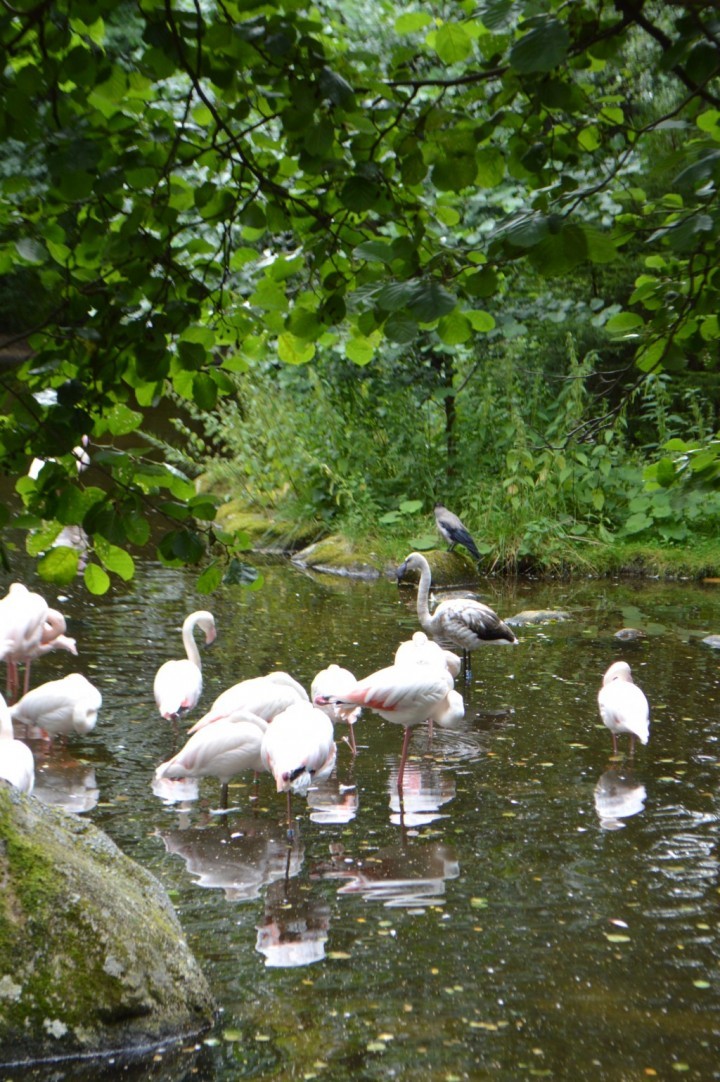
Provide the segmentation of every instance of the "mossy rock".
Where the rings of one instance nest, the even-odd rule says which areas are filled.
[[[306,545],[317,537],[321,529],[316,523],[299,523],[273,518],[266,514],[254,511],[238,500],[231,500],[218,507],[216,518],[217,524],[222,528],[229,531],[242,531],[247,534],[253,550],[282,553],[292,552]]]
[[[300,566],[323,572],[356,578],[369,579],[377,578],[389,569],[383,566],[383,562],[377,554],[371,550],[359,550],[346,538],[340,535],[331,535],[311,544],[294,555],[292,560]]]
[[[471,558],[457,549],[452,551],[438,549],[429,551],[423,553],[431,569],[432,583],[433,587],[453,587],[471,583],[477,583],[478,579],[477,569]],[[420,579],[419,573],[411,570],[404,577],[403,581],[416,582]],[[403,562],[399,559],[398,566]]]
[[[212,1024],[214,1007],[209,987],[188,946],[169,898],[156,878],[122,853],[107,836],[92,824],[19,793],[0,782],[0,880],[3,886],[0,904],[0,1063],[32,1062],[52,1058],[126,1051],[198,1033]]]

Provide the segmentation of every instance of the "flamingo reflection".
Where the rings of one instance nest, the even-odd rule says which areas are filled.
[[[256,950],[265,956],[265,966],[270,967],[301,967],[320,961],[325,957],[325,949],[330,922],[330,907],[324,899],[313,897],[305,882],[285,880],[276,880],[269,885],[265,897],[265,910],[263,920],[257,927]]]
[[[350,822],[357,814],[359,803],[359,795],[357,787],[353,784],[341,784],[335,775],[328,778],[323,779],[309,789],[307,797],[307,802],[311,812],[309,816],[312,822],[328,824],[333,823],[337,824]]]
[[[631,772],[623,772],[612,766],[599,777],[594,794],[595,808],[599,818],[601,827],[606,830],[618,830],[625,826],[623,820],[643,811],[647,793],[644,784],[636,781]]]
[[[54,751],[52,758],[43,753],[44,741],[34,741],[36,768],[34,795],[45,805],[60,807],[70,813],[81,813],[89,811],[96,807],[99,798],[94,765],[71,758],[63,749]]]
[[[441,904],[445,893],[445,881],[459,877],[459,865],[454,850],[445,844],[428,842],[412,844],[403,843],[380,850],[360,860],[339,862],[335,875],[348,880],[339,890],[339,895],[359,894],[366,900],[380,901],[386,907],[411,909]]]
[[[439,809],[454,798],[456,793],[456,783],[453,775],[434,763],[415,762],[411,761],[406,764],[402,792],[397,791],[397,768],[391,771],[387,785],[387,790],[390,798],[391,822],[402,827],[414,827],[428,824],[439,818],[445,818]]]
[[[286,880],[298,874],[303,863],[304,849],[297,838],[290,846],[285,832],[275,824],[253,819],[244,818],[233,821],[231,830],[225,820],[214,821],[209,825],[180,830],[158,832],[168,853],[180,856],[198,886],[209,889],[222,889],[229,900],[248,901],[259,897],[264,887],[277,880]]]

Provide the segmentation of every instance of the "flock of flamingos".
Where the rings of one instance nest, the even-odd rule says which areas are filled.
[[[397,572],[399,580],[410,570],[419,573],[417,609],[421,630],[399,645],[391,665],[358,680],[346,669],[332,663],[315,676],[309,693],[289,674],[279,671],[241,681],[221,693],[204,715],[189,730],[185,746],[155,770],[155,781],[215,777],[221,784],[221,809],[227,809],[229,781],[240,773],[267,771],[273,775],[278,793],[286,793],[288,826],[291,822],[291,794],[306,796],[311,785],[332,774],[336,761],[335,725],[348,725],[346,741],[355,755],[354,725],[365,708],[405,729],[396,784],[401,802],[411,728],[423,724],[453,727],[464,717],[463,697],[455,687],[455,679],[470,679],[470,652],[487,643],[518,644],[512,629],[491,608],[471,597],[452,597],[429,609],[431,569],[424,555],[411,552]],[[79,672],[30,688],[31,664],[47,652],[61,648],[76,656],[76,641],[66,635],[66,619],[39,595],[17,581],[0,600],[0,658],[7,666],[7,702],[0,694],[0,778],[26,793],[33,792],[34,760],[30,746],[15,735],[15,726],[22,735],[52,739],[92,731],[102,703],[101,692]],[[174,725],[197,706],[202,690],[201,659],[194,632],[198,627],[209,644],[216,636],[214,616],[204,609],[188,615],[181,630],[186,657],[165,662],[156,673],[153,690],[159,714]],[[636,738],[645,744],[649,735],[649,707],[643,691],[634,683],[628,663],[619,660],[608,668],[598,695],[600,717],[612,734],[614,755],[618,755],[617,735],[629,733],[631,756]],[[467,542],[443,532],[436,508],[439,531],[451,544]],[[20,665],[25,666],[22,689],[19,676]]]

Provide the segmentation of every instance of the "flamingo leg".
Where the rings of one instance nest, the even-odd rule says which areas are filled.
[[[227,810],[228,805],[229,785],[228,781],[221,784],[221,797],[220,806],[223,811]]]
[[[357,748],[355,736],[354,731],[354,723],[349,723],[349,744],[353,758],[357,755]]]
[[[618,757],[617,738],[615,732],[612,732],[613,750],[613,757]]]
[[[405,729],[402,747],[400,763],[398,773],[397,785],[398,793],[401,793],[403,788],[403,780],[405,765],[407,757],[410,740],[410,726],[406,726]]]
[[[434,719],[430,718],[428,720],[428,749],[431,747],[434,733]]]
[[[469,651],[463,649],[463,675],[466,683],[470,682],[471,678],[471,667]]]

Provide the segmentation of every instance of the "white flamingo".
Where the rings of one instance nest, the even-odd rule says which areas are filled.
[[[156,704],[161,716],[167,720],[171,720],[176,724],[179,717],[191,711],[198,703],[202,690],[202,675],[200,653],[194,637],[194,629],[198,625],[204,633],[206,644],[212,643],[216,636],[214,617],[209,611],[199,610],[187,616],[182,626],[182,638],[186,654],[184,659],[166,661],[156,672],[153,688]]]
[[[31,749],[23,742],[14,738],[13,727],[10,711],[4,699],[0,694],[0,777],[19,790],[29,794],[34,788],[34,759]]]
[[[61,679],[47,682],[30,690],[10,709],[13,721],[40,728],[51,735],[66,736],[72,734],[86,735],[96,726],[98,712],[102,704],[102,693],[81,673],[72,673]]]
[[[421,553],[411,553],[397,571],[398,580],[402,579],[408,570],[417,570],[420,574],[417,597],[417,614],[423,630],[436,641],[445,642],[462,650],[465,678],[470,679],[470,652],[485,644],[507,642],[515,645],[518,640],[508,625],[488,606],[472,598],[451,598],[439,603],[431,614],[428,603],[431,580],[431,571],[427,560]]]
[[[408,751],[411,727],[432,720],[438,721],[453,709],[450,693],[453,689],[453,678],[445,666],[436,665],[401,664],[387,667],[359,680],[353,688],[340,696],[331,696],[330,701],[343,706],[360,706],[369,708],[387,720],[402,725],[405,729],[398,775],[398,790],[402,790],[404,770]],[[324,705],[324,698],[320,696],[317,705]]]
[[[342,696],[344,692],[355,686],[357,681],[353,673],[335,663],[331,664],[317,673],[312,682],[310,696],[311,701],[315,703],[316,697]],[[349,737],[348,741],[353,757],[357,755],[357,747],[354,732],[354,726],[361,713],[361,706],[349,707],[331,702],[323,702],[319,707],[328,715],[333,723],[342,722],[347,722],[349,726]]]
[[[635,738],[639,739],[643,745],[648,743],[649,735],[649,705],[645,694],[634,682],[629,664],[623,661],[617,661],[610,666],[603,677],[603,685],[598,692],[598,703],[601,717],[603,722],[611,732],[613,743],[613,754],[617,755],[617,735],[626,733],[630,735],[630,756],[634,753]]]
[[[238,712],[241,717],[244,712],[254,713],[269,723],[279,713],[295,702],[308,701],[307,691],[291,676],[284,671],[275,671],[265,675],[248,679],[231,686],[219,695],[204,716],[189,729],[189,735],[224,718],[231,718]]]
[[[445,649],[438,643],[429,638],[425,631],[416,631],[410,640],[406,640],[400,643],[395,653],[394,663],[441,664],[446,666],[454,679],[460,674],[462,666],[462,659],[452,651]]]
[[[238,712],[231,718],[222,718],[194,733],[178,753],[155,770],[155,781],[162,779],[217,777],[221,784],[221,809],[227,809],[229,781],[236,775],[248,771],[260,772],[264,769],[260,751],[264,733],[268,726],[265,720],[249,712],[242,714]]]
[[[26,664],[24,690],[28,691],[29,681],[29,660],[37,654],[42,642],[46,619],[50,610],[48,604],[41,595],[29,590],[23,583],[15,582],[10,585],[8,592],[0,601],[0,658],[7,663],[7,695],[12,699],[17,697],[19,683],[18,672],[18,664]]]
[[[333,725],[327,714],[306,701],[294,703],[276,716],[265,732],[261,748],[261,756],[264,767],[273,775],[278,793],[286,791],[288,826],[291,822],[291,793],[306,795],[311,782],[328,777],[332,773],[336,759],[336,745],[334,739]]]

